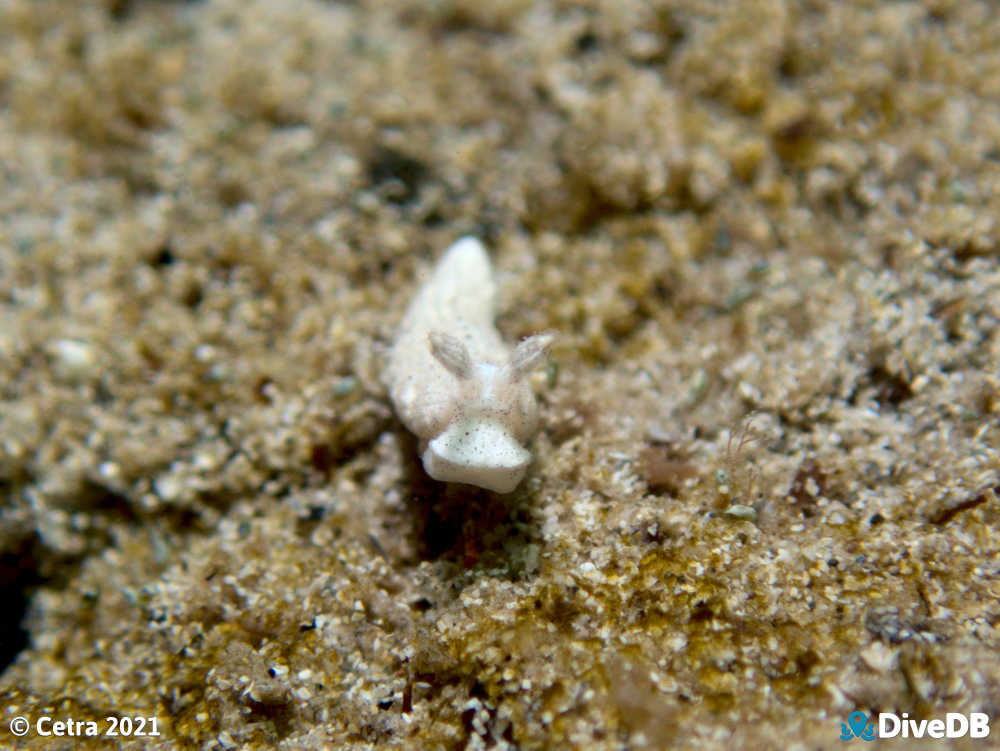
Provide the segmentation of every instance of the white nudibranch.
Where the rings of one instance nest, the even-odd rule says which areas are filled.
[[[424,469],[435,480],[470,484],[504,494],[516,489],[532,458],[525,446],[538,428],[537,405],[526,376],[545,359],[552,336],[544,333],[524,339],[510,352],[494,327],[496,284],[489,258],[480,240],[464,236],[444,253],[433,273],[410,304],[389,359],[386,380],[393,405],[403,424],[419,438]]]

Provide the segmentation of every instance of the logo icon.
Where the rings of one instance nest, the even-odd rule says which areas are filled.
[[[866,714],[857,710],[850,714],[846,723],[841,723],[841,740],[849,740],[855,737],[868,741],[875,739],[876,726],[874,722],[868,723]]]

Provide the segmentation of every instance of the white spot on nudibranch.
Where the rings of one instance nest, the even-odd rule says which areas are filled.
[[[537,406],[526,376],[544,360],[552,337],[546,334],[531,336],[509,351],[494,327],[496,285],[487,252],[478,238],[464,237],[452,245],[441,258],[431,277],[419,291],[407,311],[391,355],[386,380],[396,412],[406,427],[420,438],[423,465],[428,474],[436,480],[466,483],[502,493],[512,492],[523,477],[532,457],[525,445],[537,430]]]

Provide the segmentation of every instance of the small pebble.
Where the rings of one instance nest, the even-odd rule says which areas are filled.
[[[722,513],[732,518],[749,521],[756,521],[757,517],[757,512],[753,507],[742,504],[733,504]]]
[[[80,380],[92,377],[96,374],[97,359],[93,348],[87,343],[71,339],[60,339],[50,344],[49,351],[54,359],[54,366],[57,376],[66,380]]]

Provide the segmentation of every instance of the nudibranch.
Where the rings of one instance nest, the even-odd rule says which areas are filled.
[[[553,336],[543,333],[526,338],[511,350],[506,347],[494,325],[497,286],[490,260],[482,243],[475,237],[463,237],[450,246],[408,308],[390,356],[386,379],[392,403],[403,424],[420,439],[421,460],[427,473],[435,480],[470,484],[504,494],[513,491],[523,478],[532,456],[525,447],[538,429],[538,408],[527,377],[545,358]]]

